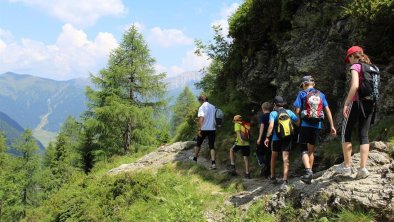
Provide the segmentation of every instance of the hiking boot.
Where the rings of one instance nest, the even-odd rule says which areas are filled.
[[[234,176],[237,175],[235,165],[230,165],[230,167],[229,171],[230,175]]]
[[[215,170],[216,168],[216,164],[212,164],[210,168],[211,170]]]
[[[307,184],[311,184],[312,179],[313,175],[311,171],[305,170],[305,174],[302,176],[301,177],[301,181]]]
[[[247,179],[251,179],[250,173],[245,173],[245,174],[244,178]]]
[[[280,188],[280,190],[287,190],[288,188],[288,180],[284,180]]]
[[[341,162],[341,164],[335,167],[334,170],[334,174],[339,174],[345,176],[349,176],[351,175],[353,170],[352,171],[352,167],[345,167],[343,162],[342,164]]]
[[[197,163],[197,161],[194,156],[189,156],[189,158],[190,162]]]
[[[370,173],[369,172],[366,168],[358,168],[358,171],[356,176],[355,179],[363,179],[369,176]]]
[[[271,183],[276,185],[277,183],[278,185],[278,182],[276,178],[277,177],[269,177],[269,179]]]

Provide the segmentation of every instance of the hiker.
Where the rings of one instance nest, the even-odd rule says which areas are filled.
[[[293,133],[293,129],[292,122],[298,125],[299,123],[298,117],[290,110],[283,108],[286,103],[281,96],[276,96],[273,101],[274,105],[273,110],[270,114],[269,121],[269,126],[267,132],[266,138],[263,144],[268,148],[271,134],[272,136],[272,141],[271,148],[272,146],[271,165],[271,172],[270,179],[273,183],[277,183],[275,175],[275,169],[276,161],[279,152],[282,152],[283,164],[283,183],[281,188],[287,188],[288,182],[289,160],[289,151],[291,150]]]
[[[367,67],[370,69],[373,67],[375,71],[380,72],[376,66],[370,66],[371,62],[368,56],[364,52],[362,48],[358,46],[352,46],[347,51],[345,62],[350,64],[350,72],[351,77],[350,82],[350,86],[343,108],[342,137],[342,147],[344,159],[344,162],[336,168],[334,172],[348,176],[352,174],[352,161],[351,157],[352,153],[352,140],[351,135],[357,121],[358,123],[358,129],[360,149],[360,166],[357,171],[356,179],[360,179],[368,177],[369,173],[366,167],[366,165],[369,153],[369,146],[368,133],[373,115],[373,110],[376,103],[372,97],[374,96],[363,97],[360,93],[362,87],[363,79],[362,80],[363,72],[368,70],[362,70],[363,67]]]
[[[208,102],[208,98],[204,95],[198,96],[198,100],[201,104],[198,110],[198,119],[197,123],[198,127],[197,139],[197,143],[194,149],[194,156],[190,158],[197,163],[198,156],[201,146],[205,138],[208,137],[208,141],[211,157],[211,165],[210,169],[216,169],[215,155],[215,149],[214,147],[216,131],[215,124],[215,113],[216,109],[213,105]]]
[[[237,174],[236,173],[235,166],[235,160],[234,153],[241,151],[244,161],[245,171],[245,175],[244,175],[246,179],[250,179],[249,165],[249,161],[248,158],[250,154],[250,124],[242,121],[242,116],[240,115],[235,115],[233,119],[234,125],[234,130],[236,134],[236,139],[235,144],[231,147],[230,152],[231,170],[233,175]]]
[[[317,146],[319,141],[319,134],[323,124],[324,110],[330,124],[330,132],[332,136],[336,135],[336,130],[334,126],[332,115],[325,96],[324,93],[314,88],[316,83],[311,75],[302,77],[300,86],[301,90],[298,94],[293,104],[296,109],[296,115],[300,118],[301,122],[299,133],[298,142],[301,146],[302,158],[305,170],[304,175],[300,177],[304,183],[311,184],[313,174],[314,152],[315,146]]]
[[[258,161],[258,165],[263,167],[260,172],[260,175],[265,177],[267,179],[270,175],[270,170],[271,152],[271,148],[264,146],[262,139],[264,140],[266,137],[269,124],[269,119],[270,113],[272,109],[272,106],[270,102],[265,102],[261,105],[262,113],[259,117],[258,121],[259,127],[259,135],[257,141],[256,152],[256,156]],[[271,137],[268,139],[271,140]]]

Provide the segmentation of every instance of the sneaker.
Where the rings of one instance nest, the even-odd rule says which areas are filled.
[[[215,170],[216,168],[216,164],[212,164],[210,168],[211,170]]]
[[[287,190],[288,188],[288,180],[284,180],[280,188],[282,190]]]
[[[358,168],[357,174],[356,175],[356,179],[363,179],[369,176],[370,173],[369,172],[366,168]]]
[[[335,167],[334,170],[334,174],[339,174],[345,176],[349,176],[351,175],[353,170],[352,171],[352,167],[345,167],[343,162],[342,164],[341,162],[341,164]]]
[[[302,176],[301,177],[301,181],[307,184],[311,184],[312,179],[313,175],[310,171],[305,170],[305,174]]]
[[[245,174],[244,178],[247,179],[251,179],[250,173],[245,173]]]

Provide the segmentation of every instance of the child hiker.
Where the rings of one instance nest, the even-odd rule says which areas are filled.
[[[245,178],[250,179],[249,165],[249,161],[248,158],[250,154],[250,135],[248,127],[251,125],[247,126],[242,120],[242,116],[238,115],[235,115],[233,119],[234,125],[234,130],[236,134],[236,140],[235,145],[231,147],[230,152],[230,157],[232,174],[234,175],[235,173],[235,158],[234,153],[241,151],[244,160],[245,170]]]
[[[281,187],[283,189],[287,189],[288,182],[289,160],[289,151],[291,150],[293,133],[292,122],[298,125],[299,123],[298,117],[290,110],[283,108],[286,103],[281,96],[276,96],[273,101],[274,105],[273,111],[270,114],[268,130],[264,144],[268,148],[270,139],[269,138],[272,134],[272,139],[271,174],[270,179],[276,184],[275,169],[276,161],[279,152],[282,152],[283,164],[283,183]]]
[[[264,102],[261,106],[262,112],[263,112],[259,117],[258,124],[259,122],[259,135],[257,140],[256,153],[258,164],[263,167],[262,168],[260,174],[260,175],[265,177],[267,179],[270,175],[270,170],[271,152],[271,148],[269,147],[264,146],[264,141],[266,137],[269,124],[269,119],[270,113],[272,109],[272,106],[270,102]]]

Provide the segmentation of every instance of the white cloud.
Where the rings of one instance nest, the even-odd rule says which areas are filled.
[[[182,65],[180,66],[186,70],[196,71],[208,66],[211,62],[208,56],[204,54],[203,54],[200,56],[199,56],[194,53],[195,52],[195,48],[191,50],[187,51],[185,56],[182,60]]]
[[[175,29],[162,29],[158,27],[155,27],[150,30],[150,33],[148,39],[150,39],[152,43],[158,44],[160,46],[166,48],[173,46],[184,45],[189,45],[193,44],[193,39],[185,35],[181,30]]]
[[[55,0],[9,0],[9,2],[20,2],[26,5],[42,10],[46,13],[50,15],[55,17],[64,22],[83,27],[90,26],[94,24],[100,17],[107,16],[118,16],[126,13],[128,11],[121,0]]]
[[[118,46],[118,44],[114,36],[109,33],[99,33],[94,40],[89,40],[86,34],[83,30],[79,30],[68,24],[63,26],[62,31],[59,35],[55,44],[51,45],[47,45],[41,42],[28,39],[22,39],[20,43],[16,42],[6,43],[0,40],[0,69],[0,73],[11,71],[19,73],[26,73],[48,78],[62,80],[80,77],[88,77],[89,72],[96,73],[106,65],[108,57],[110,51]]]
[[[230,5],[230,6],[222,8],[221,12],[220,13],[220,19],[216,20],[211,23],[211,26],[215,26],[220,25],[222,28],[222,34],[223,36],[227,36],[229,31],[229,27],[228,20],[231,15],[238,9],[239,5],[240,4],[234,3]]]

